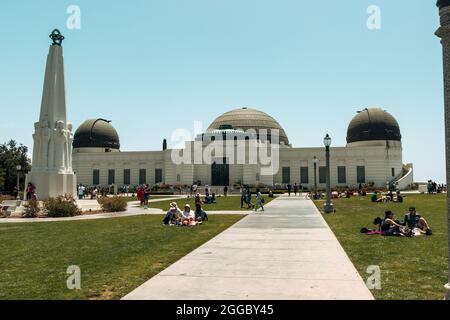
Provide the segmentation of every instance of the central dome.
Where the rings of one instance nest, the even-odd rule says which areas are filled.
[[[219,130],[225,128],[238,130],[238,129],[246,131],[253,128],[258,134],[262,129],[266,129],[268,134],[272,134],[270,130],[279,129],[280,143],[284,143],[285,145],[289,145],[289,140],[284,130],[274,118],[263,112],[255,109],[243,107],[245,108],[236,109],[225,113],[218,117],[209,127],[207,131]]]

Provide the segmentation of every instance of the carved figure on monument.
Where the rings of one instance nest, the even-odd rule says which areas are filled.
[[[65,123],[59,119],[56,124],[54,144],[55,146],[55,161],[54,166],[57,170],[57,171],[61,173],[65,172],[66,165],[65,160],[67,148],[66,143],[67,145],[67,136],[65,128]]]
[[[37,122],[34,124],[35,132],[32,137],[34,142],[33,150],[32,165],[36,167],[40,167],[39,160],[41,145],[40,127],[40,123],[38,122]]]

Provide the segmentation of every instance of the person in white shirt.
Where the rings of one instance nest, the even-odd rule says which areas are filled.
[[[181,219],[183,227],[184,226],[195,226],[196,224],[194,211],[192,211],[189,204],[186,204],[182,213]]]
[[[79,200],[82,200],[84,198],[85,188],[84,186],[80,184],[78,188],[78,196]]]

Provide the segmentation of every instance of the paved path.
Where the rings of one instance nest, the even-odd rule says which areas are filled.
[[[250,215],[174,264],[126,296],[124,300],[176,300],[180,299],[195,300],[254,300],[353,299],[357,300],[374,299],[337,240],[312,202],[304,198],[283,196],[268,204],[263,214]]]

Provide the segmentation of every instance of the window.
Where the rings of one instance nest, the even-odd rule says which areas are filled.
[[[124,185],[128,185],[132,184],[130,182],[131,179],[130,178],[130,169],[124,169],[124,174],[123,183]]]
[[[163,181],[162,174],[162,169],[155,169],[155,183],[157,184],[162,182]]]
[[[140,169],[139,172],[139,184],[142,185],[147,183],[147,179],[146,178],[147,174],[146,173],[146,169]]]
[[[177,182],[180,182],[181,180],[181,175],[179,174],[177,174]]]
[[[392,168],[392,177],[395,177],[395,168]]]
[[[115,170],[113,169],[109,169],[108,172],[108,184],[111,185],[115,183]]]
[[[326,182],[326,167],[324,166],[320,166],[319,169],[319,183],[321,184],[325,184]]]
[[[309,182],[309,171],[308,167],[301,167],[300,170],[300,183],[303,184],[308,184]]]
[[[283,184],[287,184],[290,183],[290,167],[283,167],[282,170],[282,182]]]
[[[346,184],[346,167],[344,166],[340,166],[337,168],[338,172],[338,184]]]
[[[364,183],[366,182],[365,171],[365,166],[357,166],[357,183]]]
[[[96,169],[94,170],[93,171],[93,185],[95,186],[100,184],[100,170]]]

